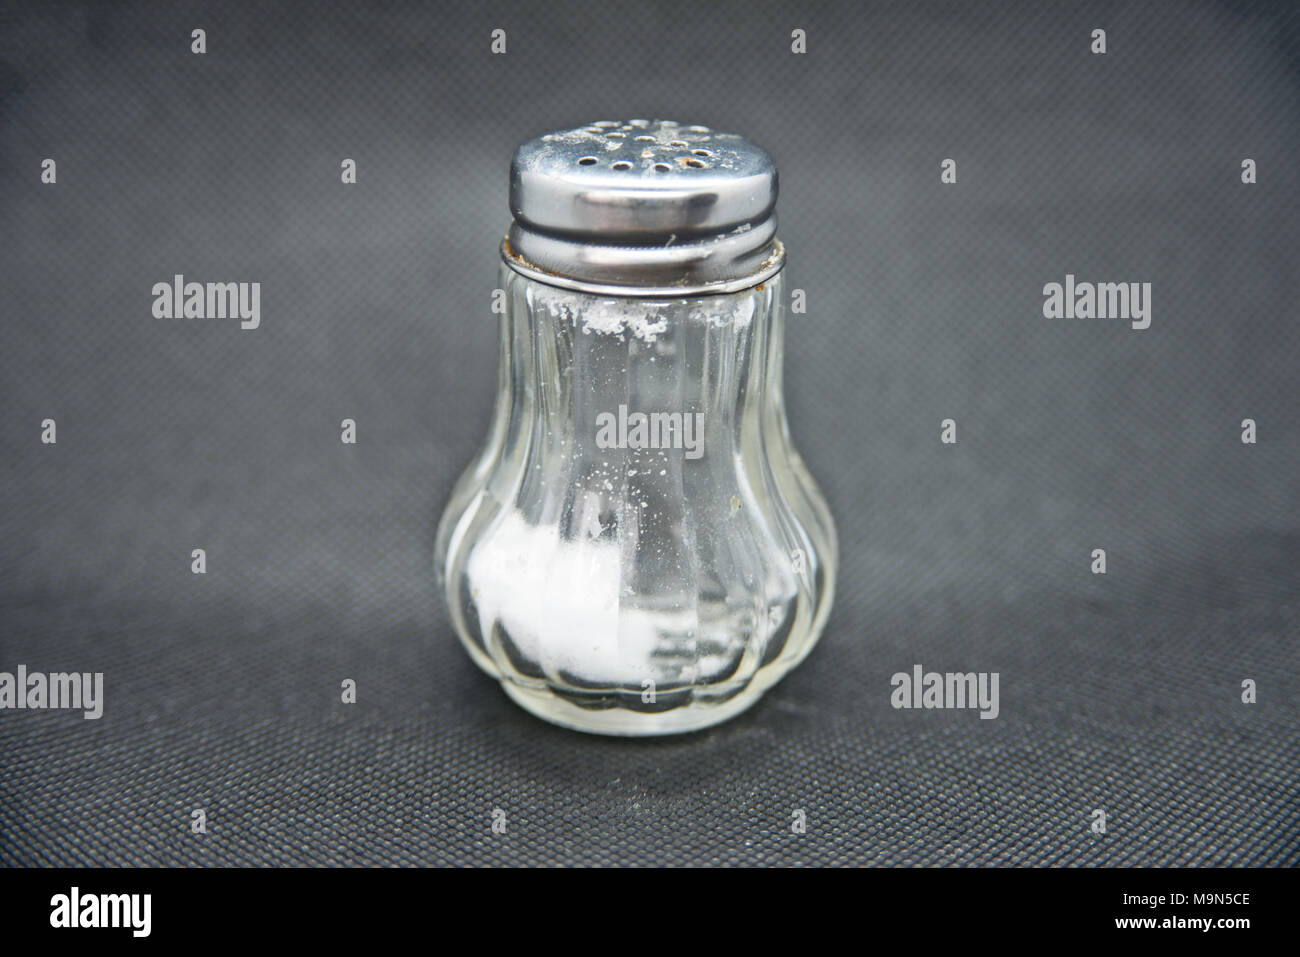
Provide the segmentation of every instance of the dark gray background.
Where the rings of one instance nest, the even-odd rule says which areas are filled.
[[[104,671],[106,713],[0,712],[0,861],[23,864],[541,863],[1294,864],[1300,861],[1297,761],[1300,597],[1297,166],[1300,155],[1300,7],[1294,4],[640,4],[328,5],[6,5],[0,12],[0,409],[0,670]],[[546,130],[638,115],[741,131],[778,158],[790,286],[808,290],[809,314],[791,317],[786,387],[794,433],[838,520],[843,554],[835,611],[817,651],[745,716],[709,732],[660,742],[598,739],[546,726],[511,704],[458,647],[431,578],[432,533],[453,481],[484,435],[495,384],[495,324],[488,311],[513,146]],[[913,666],[1001,673],[1002,716],[892,710],[889,677]],[[1070,272],[1085,280],[1153,282],[1153,326],[1044,320],[1041,286]],[[151,286],[179,272],[197,281],[262,281],[262,326],[153,320]],[[358,160],[359,184],[339,184],[341,158]],[[359,681],[359,704],[338,703],[342,678]],[[1092,548],[1108,549],[1109,574],[1089,574]],[[489,55],[489,32],[508,30],[508,55]],[[958,446],[938,442],[943,417],[958,420]],[[789,54],[791,28],[808,30],[809,53]],[[339,443],[341,418],[358,420],[358,445]],[[42,158],[58,160],[57,186],[39,184]],[[1241,158],[1258,161],[1259,185],[1240,183]],[[58,419],[58,445],[39,444],[44,417]],[[958,185],[939,184],[943,158],[958,160]],[[1088,52],[1093,27],[1108,30],[1108,54]],[[208,30],[207,55],[188,52],[193,27]],[[1258,705],[1238,701],[1244,677],[1259,682]],[[189,573],[193,547],[207,549],[208,574]],[[1089,833],[1090,810],[1107,810],[1108,834]],[[1244,417],[1258,420],[1258,445],[1239,442]],[[194,807],[207,810],[208,834],[189,833]],[[808,834],[790,832],[793,809],[807,810]],[[495,807],[508,812],[507,834],[490,833]]]

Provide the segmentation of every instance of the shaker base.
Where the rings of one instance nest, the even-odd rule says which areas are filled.
[[[614,708],[597,710],[582,708],[547,691],[526,688],[509,681],[501,681],[501,686],[512,700],[534,715],[550,723],[580,732],[625,737],[645,737],[686,733],[711,727],[735,717],[753,705],[770,685],[772,681],[756,681],[740,693],[722,703],[688,705],[668,711],[649,713]]]

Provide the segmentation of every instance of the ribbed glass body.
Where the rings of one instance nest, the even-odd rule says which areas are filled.
[[[785,316],[781,274],[750,289],[726,295],[647,299],[569,291],[528,278],[503,265],[500,275],[508,306],[501,320],[499,388],[486,445],[455,487],[438,532],[435,561],[456,630],[476,663],[497,678],[515,701],[547,720],[584,731],[636,735],[688,731],[716,723],[744,709],[811,650],[830,610],[837,557],[835,529],[822,496],[791,443],[782,396],[782,358]]]

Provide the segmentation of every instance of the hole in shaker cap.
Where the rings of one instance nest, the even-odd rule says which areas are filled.
[[[706,149],[696,149],[692,151],[695,156],[704,157],[709,157],[713,155],[712,152]]]
[[[606,133],[606,135],[609,138],[620,139],[625,138],[625,134],[621,132],[613,131]]]
[[[688,145],[685,141],[679,140],[673,140],[669,142],[669,146],[678,147],[685,147]]]
[[[598,160],[592,156],[584,156],[578,160],[579,165],[583,165],[586,166],[595,164]]]
[[[685,165],[692,168],[705,168],[706,164],[697,159],[685,159]]]
[[[655,138],[649,135],[643,135],[635,137],[635,140],[639,142],[653,142]]]
[[[619,161],[611,165],[612,169],[621,171],[630,169],[632,164],[626,161]]]
[[[655,171],[660,172],[665,172],[670,171],[671,167],[669,165],[662,163],[656,163],[653,167]]]

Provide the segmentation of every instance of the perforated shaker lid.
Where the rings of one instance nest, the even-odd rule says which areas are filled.
[[[501,255],[514,269],[554,285],[622,295],[691,295],[734,291],[766,280],[782,267],[785,251],[775,236],[778,178],[774,161],[764,150],[739,136],[669,121],[632,120],[623,122],[601,121],[582,128],[543,135],[519,146],[511,165],[510,204],[514,219]]]

